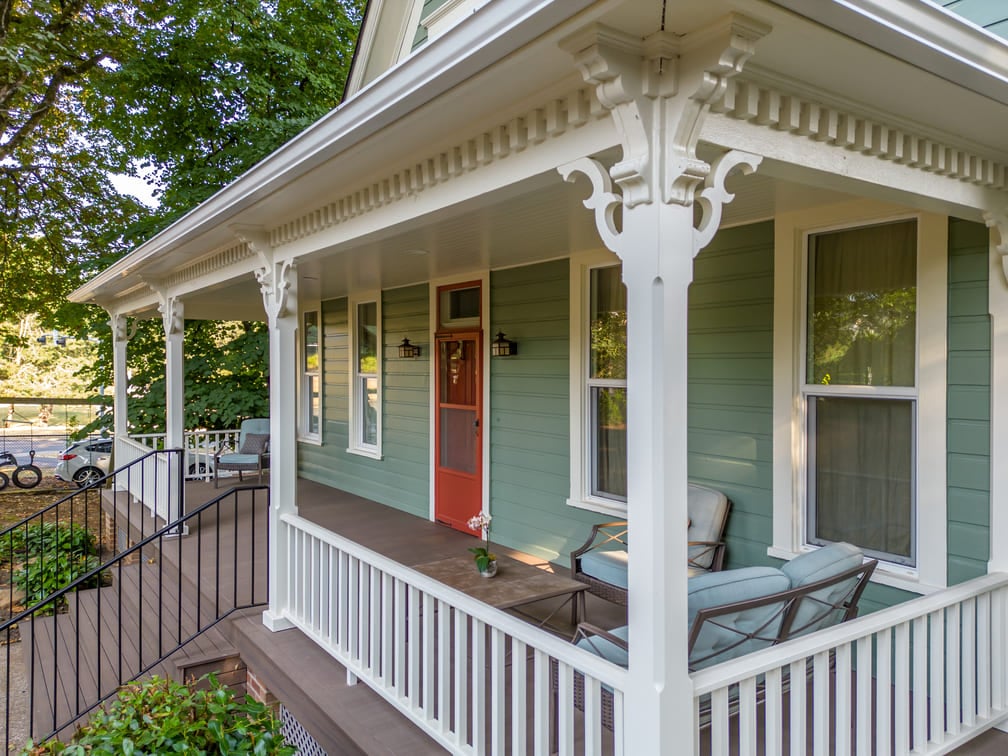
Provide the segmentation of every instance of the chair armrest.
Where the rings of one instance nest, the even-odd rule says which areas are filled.
[[[717,572],[722,570],[726,545],[726,541],[689,541],[686,548],[695,547],[706,547],[692,558],[688,557],[687,564],[698,569],[708,570],[712,572]],[[707,554],[712,554],[712,559],[710,568],[705,568],[695,562],[696,559]]]
[[[582,622],[578,626],[571,643],[576,643],[579,639],[587,639],[590,644],[592,636],[598,636],[610,642],[624,650],[628,650],[628,642],[597,626],[586,622]]]
[[[626,529],[628,524],[626,520],[594,524],[592,527],[591,533],[584,543],[570,553],[571,565],[571,570],[572,574],[577,573],[577,559],[583,554],[601,545],[614,541],[621,543],[625,546],[626,542],[623,538],[626,533]],[[598,537],[599,533],[608,528],[623,528],[622,532],[615,535],[605,534],[606,536],[599,544],[594,543]]]

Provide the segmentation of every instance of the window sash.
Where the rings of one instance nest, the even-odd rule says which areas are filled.
[[[351,423],[349,443],[350,451],[360,451],[370,456],[380,454],[381,422],[380,371],[381,343],[379,302],[375,299],[353,302],[351,307],[352,317],[353,351],[350,368],[350,409]]]
[[[301,388],[300,405],[301,415],[300,432],[303,437],[314,441],[321,437],[321,393],[320,314],[319,310],[307,310],[302,314],[301,344]]]

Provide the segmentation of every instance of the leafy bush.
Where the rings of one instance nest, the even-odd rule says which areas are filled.
[[[98,710],[67,744],[54,739],[37,746],[28,743],[21,756],[107,754],[247,754],[258,756],[291,756],[296,750],[285,744],[280,731],[280,724],[268,707],[247,697],[241,702],[211,675],[208,689],[198,689],[195,680],[186,685],[155,677],[146,681],[125,686],[105,710]]]
[[[12,581],[16,587],[25,593],[27,605],[35,604],[96,568],[99,564],[94,537],[86,528],[78,524],[46,523],[34,523],[10,532],[0,544],[0,559],[6,561],[21,562],[21,566],[13,572]],[[85,587],[96,587],[100,585],[99,575]]]

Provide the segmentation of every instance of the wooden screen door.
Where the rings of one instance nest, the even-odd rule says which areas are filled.
[[[480,332],[466,332],[438,336],[435,438],[435,519],[442,524],[467,532],[466,520],[482,510],[482,338]]]

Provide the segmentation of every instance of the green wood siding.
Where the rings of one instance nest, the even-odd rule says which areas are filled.
[[[429,515],[429,411],[430,393],[429,370],[429,309],[428,288],[427,284],[382,292],[382,443],[383,459],[379,460],[348,453],[349,346],[347,298],[322,302],[323,344],[323,445],[299,444],[299,472],[303,477],[354,493],[425,518]],[[397,346],[405,335],[423,348],[421,358],[413,360],[400,360]]]
[[[988,261],[989,237],[987,228],[982,224],[955,219],[949,220],[948,294],[947,432],[948,583],[953,584],[986,574],[989,555],[990,468],[990,323],[988,313]]]
[[[689,292],[688,353],[688,468],[690,479],[724,491],[733,504],[727,530],[727,567],[775,563],[765,553],[772,540],[773,407],[772,402],[773,344],[773,289],[774,223],[762,223],[722,230],[694,261],[694,279]]]
[[[489,340],[500,329],[520,346],[515,357],[490,359],[490,487],[493,540],[565,566],[568,562],[569,551],[584,541],[591,524],[605,517],[566,505],[570,491],[569,388],[569,261],[562,260],[493,272],[490,279],[490,322],[485,330]]]

